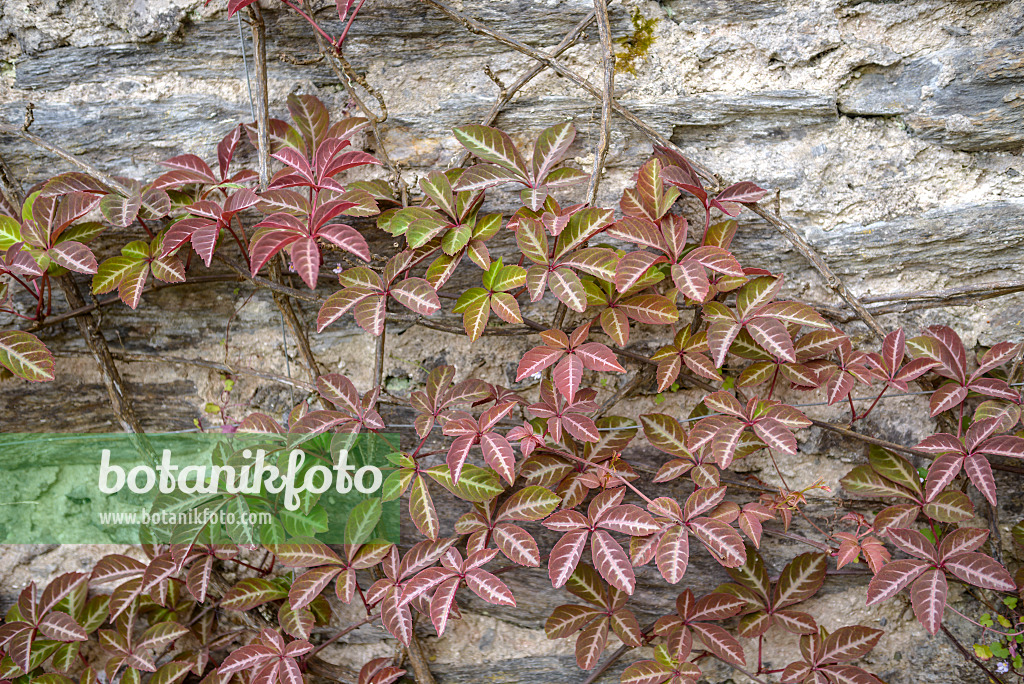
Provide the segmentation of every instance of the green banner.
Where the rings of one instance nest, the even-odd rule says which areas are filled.
[[[329,433],[318,435],[275,435],[192,433],[151,434],[147,435],[0,433],[0,544],[204,543],[267,544],[312,537],[332,544],[358,544],[371,540],[399,542],[399,501],[381,502],[381,485],[393,468],[387,457],[398,450],[398,435]]]

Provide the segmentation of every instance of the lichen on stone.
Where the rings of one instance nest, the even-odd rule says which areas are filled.
[[[637,72],[637,62],[646,60],[647,55],[654,42],[654,29],[660,20],[656,18],[646,18],[638,8],[634,7],[631,16],[633,31],[630,35],[617,38],[613,41],[624,47],[624,51],[615,53],[615,68],[617,72],[629,74],[635,76]]]

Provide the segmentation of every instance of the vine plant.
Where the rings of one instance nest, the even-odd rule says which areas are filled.
[[[805,303],[781,299],[783,275],[741,263],[731,249],[742,209],[765,194],[750,181],[711,191],[686,157],[657,146],[614,209],[555,201],[589,174],[561,165],[576,135],[569,122],[542,130],[528,153],[498,128],[469,124],[453,133],[479,163],[423,176],[420,202],[409,207],[386,181],[351,180],[350,170],[380,163],[352,145],[369,122],[359,117],[332,122],[327,107],[309,94],[289,97],[290,121],[271,119],[266,144],[279,167],[263,190],[256,170],[237,166],[239,146],[261,144],[256,126],[235,126],[217,146],[217,171],[195,154],[173,156],[154,180],[116,179],[118,186],[81,172],[63,173],[30,190],[18,214],[0,216],[4,311],[27,321],[44,322],[52,313],[52,282],[69,273],[91,275],[94,294],[116,291],[127,307],[141,307],[149,276],[166,283],[186,282],[215,261],[244,257],[252,284],[280,253],[311,292],[336,273],[338,285],[319,305],[317,332],[349,316],[370,335],[381,336],[398,306],[427,318],[444,309],[439,293],[459,270],[476,272],[481,285],[451,296],[469,340],[512,330],[538,338],[519,360],[516,381],[540,378],[537,393],[491,385],[444,365],[431,370],[425,387],[397,400],[416,412],[414,445],[395,451],[380,501],[402,499],[421,539],[401,546],[364,538],[338,549],[313,541],[263,544],[266,559],[231,541],[144,546],[146,559],[108,555],[89,573],[65,573],[42,589],[26,587],[0,627],[0,681],[39,684],[111,682],[175,684],[193,676],[209,684],[297,684],[326,667],[317,652],[357,624],[313,645],[333,617],[327,595],[361,608],[407,647],[415,637],[414,616],[421,613],[440,635],[459,615],[458,600],[466,590],[495,605],[514,607],[518,599],[499,576],[518,567],[545,568],[552,585],[582,600],[555,607],[545,626],[550,639],[573,638],[580,668],[598,667],[613,634],[627,647],[653,646],[653,660],[638,660],[621,673],[623,684],[695,682],[709,658],[784,682],[858,684],[881,681],[856,663],[875,647],[883,632],[863,625],[822,624],[807,603],[840,568],[865,565],[867,604],[907,597],[916,617],[930,635],[945,629],[949,583],[982,590],[993,604],[1013,608],[1023,579],[983,550],[1002,546],[979,526],[968,483],[993,507],[998,503],[993,469],[1024,456],[1020,395],[1006,369],[1021,345],[997,343],[973,361],[954,329],[935,325],[908,339],[903,330],[891,331],[878,350],[864,349]],[[911,448],[877,446],[841,480],[848,493],[884,503],[874,514],[847,513],[848,528],[805,537],[788,530],[807,498],[784,484],[751,501],[728,473],[735,463],[756,453],[795,455],[810,418],[781,399],[795,389],[850,408],[850,424],[867,419],[890,388],[905,392],[913,381],[931,389],[929,414],[947,426]],[[330,372],[315,378],[321,410],[298,404],[285,422],[254,412],[236,427],[241,432],[308,435],[390,429],[378,408],[381,380],[361,392],[348,377]],[[609,414],[621,394],[599,403],[605,378],[653,365],[660,392],[680,383],[700,392],[687,416],[648,410],[637,419]],[[0,332],[0,364],[27,381],[53,380],[54,358],[38,338],[20,328]],[[638,582],[634,568],[653,564],[665,583],[680,587],[678,599],[657,622],[643,628],[629,605]],[[694,553],[706,553],[731,579],[702,597],[686,585]],[[766,667],[763,647],[784,631],[800,636],[800,658],[779,669]],[[764,535],[784,535],[811,548],[783,565],[761,554]],[[487,194],[508,186],[516,187],[523,205],[509,216],[481,213]],[[137,232],[113,257],[98,262],[91,244],[110,227]],[[660,469],[649,479],[631,465],[631,446],[643,440],[665,455]],[[389,684],[405,674],[395,664],[376,658],[353,677],[363,684]],[[664,345],[650,358],[626,347],[641,325],[646,335],[664,331]],[[983,655],[1019,649],[1021,626],[1002,617],[998,643]],[[382,230],[403,246],[375,262],[364,233]],[[531,306],[541,313],[549,293],[571,317],[545,325],[523,314]],[[434,505],[438,495],[462,502],[465,513],[450,528]],[[856,411],[853,394],[858,385],[878,393],[867,409]],[[380,505],[361,507],[356,525],[373,529]],[[561,535],[548,549],[534,536],[541,527]],[[500,234],[515,246],[498,259],[491,255]],[[686,496],[671,497],[663,484],[683,480]],[[918,470],[899,450],[934,459]],[[373,216],[377,225],[357,228],[345,221]],[[338,1],[342,20],[360,8]]]

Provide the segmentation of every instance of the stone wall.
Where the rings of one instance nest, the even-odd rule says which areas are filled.
[[[1021,279],[1024,251],[1024,1],[673,0],[640,2],[611,2],[614,35],[629,35],[632,8],[658,20],[653,47],[635,74],[616,78],[616,97],[696,159],[732,180],[752,180],[772,191],[768,201],[796,225],[859,296],[942,289]],[[217,0],[207,7],[197,0],[8,0],[0,5],[0,119],[20,123],[27,103],[35,104],[33,131],[117,175],[151,178],[159,160],[187,150],[210,159],[217,141],[234,124],[252,119],[243,56],[252,46]],[[346,54],[388,102],[385,143],[412,186],[424,172],[449,165],[460,150],[449,129],[482,119],[497,94],[484,66],[508,84],[531,65],[527,58],[465,31],[416,0],[368,0],[346,44]],[[225,361],[304,378],[293,340],[283,340],[280,317],[270,297],[229,284],[179,287],[148,294],[137,312],[113,305],[102,312],[107,337],[116,350]],[[558,597],[540,573],[524,572],[509,581],[527,607],[513,614],[470,602],[467,618],[442,639],[426,639],[440,681],[583,681],[571,658],[571,642],[547,642],[539,628]],[[59,355],[57,382],[43,387],[8,381],[0,386],[0,429],[109,431],[114,425],[102,384],[73,324],[50,327],[41,336]],[[929,640],[897,601],[874,611],[863,607],[863,581],[834,582],[817,603],[828,627],[852,618],[890,630],[869,662],[890,683],[980,681],[940,636]],[[424,382],[424,369],[443,361],[508,386],[515,379],[510,359],[528,344],[516,338],[484,338],[473,346],[436,331],[398,326],[390,331],[386,376],[397,393]],[[271,111],[283,116],[285,97],[291,92],[317,93],[337,117],[355,110],[327,65],[318,61],[309,27],[272,0],[263,0],[268,19]],[[505,108],[497,122],[522,142],[545,126],[570,118],[580,132],[570,157],[589,171],[601,105],[565,80],[545,71]],[[222,386],[217,373],[189,365],[124,363],[148,430],[187,429]],[[458,8],[539,48],[555,45],[591,8],[589,0],[461,0]],[[1020,338],[1024,294],[881,317],[885,327],[952,324],[970,345]],[[786,272],[790,294],[838,306],[814,271],[768,226],[745,213],[738,242],[742,261]],[[801,444],[801,458],[782,462],[784,474],[801,487],[822,476],[832,485],[863,455],[859,446],[811,431]],[[314,351],[327,368],[349,374],[360,387],[367,386],[374,342],[348,322],[313,336]],[[10,551],[0,558],[0,594],[11,595],[20,582],[72,569],[97,549]],[[600,201],[610,207],[652,147],[641,135],[617,118]],[[0,152],[27,186],[65,167],[19,139],[0,138]],[[914,398],[894,402],[870,429],[906,444],[932,431],[927,421],[902,418],[922,404]],[[299,397],[287,387],[241,377],[231,400],[277,414]],[[595,28],[564,56],[565,63],[599,83]],[[373,629],[360,629],[336,656],[349,662],[391,650]],[[636,600],[646,620],[674,593],[645,576]],[[1015,480],[1005,480],[1001,520],[1013,522],[1022,514]],[[671,396],[662,410],[689,410],[686,393]],[[708,589],[723,577],[710,562],[699,582]],[[733,671],[710,669],[711,681],[743,681]],[[333,2],[314,2],[330,27]],[[797,550],[776,546],[769,553],[780,562]],[[952,622],[955,633],[970,640],[969,624]],[[831,509],[825,500],[812,511],[825,520]],[[769,476],[756,458],[744,468]],[[637,413],[641,402],[625,402],[621,411]],[[510,207],[508,198],[494,198],[494,210]],[[637,456],[656,467],[654,452]]]

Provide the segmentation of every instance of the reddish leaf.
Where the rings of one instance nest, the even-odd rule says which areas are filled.
[[[588,530],[577,530],[566,533],[553,546],[548,560],[549,574],[553,587],[557,588],[563,586],[574,572],[582,555],[588,536]]]
[[[596,666],[601,655],[607,643],[609,628],[609,620],[596,620],[582,630],[576,642],[576,657],[578,666],[586,671]]]
[[[885,565],[869,582],[867,594],[867,605],[872,605],[892,597],[932,566],[927,561],[916,559],[891,561]]]
[[[943,567],[957,577],[966,582],[973,585],[997,591],[1014,591],[1016,586],[1012,578],[1005,568],[988,555],[974,552],[969,552],[956,555],[950,558],[944,559]]]
[[[408,278],[391,287],[390,294],[406,308],[422,315],[431,315],[440,309],[440,302],[435,291],[426,280],[419,278]]]
[[[935,635],[940,628],[947,597],[947,583],[944,573],[939,568],[932,568],[919,577],[911,586],[911,596],[914,613],[929,634]]]
[[[591,550],[595,566],[604,578],[613,586],[631,595],[635,587],[635,577],[629,559],[618,543],[611,536],[608,532],[599,529],[594,531],[591,536]]]

